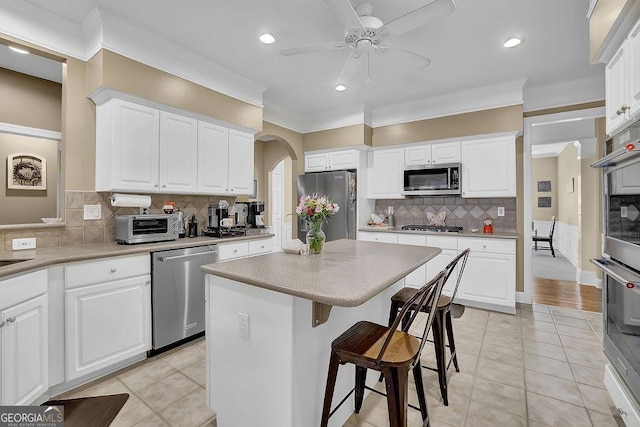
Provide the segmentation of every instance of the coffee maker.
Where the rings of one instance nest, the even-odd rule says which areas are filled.
[[[248,226],[255,228],[264,228],[264,217],[263,213],[265,209],[265,205],[263,201],[252,201],[248,203],[249,205],[248,211],[247,222]]]
[[[225,222],[233,221],[229,216],[229,207],[220,207],[220,205],[210,205],[208,208],[208,227],[203,230],[203,235],[211,237],[219,237],[217,238],[244,236],[245,234],[244,229],[238,229],[240,228],[226,226]]]

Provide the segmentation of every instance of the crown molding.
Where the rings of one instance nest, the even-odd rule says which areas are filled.
[[[605,82],[602,77],[595,77],[575,80],[556,83],[549,85],[533,87],[525,87],[524,92],[524,112],[542,110],[570,105],[586,103],[605,99]]]
[[[0,122],[0,132],[33,137],[40,138],[55,140],[62,140],[62,132],[46,129],[36,128],[30,127],[9,123]]]
[[[0,32],[7,35],[58,53],[68,57],[85,60],[85,40],[81,26],[71,21],[51,13],[38,7],[23,1],[7,0],[0,0]]]

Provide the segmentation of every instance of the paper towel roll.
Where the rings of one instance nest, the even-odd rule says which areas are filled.
[[[151,204],[151,197],[149,196],[141,195],[123,194],[113,193],[110,198],[112,206],[117,207],[131,207],[148,208]]]

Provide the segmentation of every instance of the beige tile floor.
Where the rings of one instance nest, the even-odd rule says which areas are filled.
[[[540,305],[523,305],[518,307],[516,316],[468,308],[460,319],[454,319],[454,330],[461,372],[456,373],[452,366],[449,372],[449,406],[443,406],[435,372],[423,370],[432,427],[539,426],[623,426],[603,384],[605,358],[601,346],[602,314]],[[131,396],[111,426],[182,426],[187,427],[216,426],[215,413],[207,408],[205,401],[205,348],[203,340],[168,354],[161,355],[95,383],[65,394],[64,398],[126,392]],[[355,414],[346,422],[345,427],[388,426],[385,398],[372,393],[366,399],[360,414]],[[433,347],[428,343],[421,357],[426,365],[435,366]],[[409,408],[409,426],[421,426],[419,412]],[[415,391],[412,383],[409,395],[410,402],[417,405]]]

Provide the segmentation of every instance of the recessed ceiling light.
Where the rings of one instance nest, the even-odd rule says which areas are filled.
[[[515,38],[510,38],[505,42],[504,42],[503,46],[507,48],[512,48],[517,46],[522,43],[522,39],[513,37]]]
[[[17,53],[24,54],[28,54],[30,53],[26,50],[11,46],[8,48]]]
[[[335,90],[341,92],[346,90],[346,86],[341,84],[340,84],[335,87]]]
[[[259,40],[263,43],[269,45],[275,43],[276,39],[272,34],[268,33],[264,33],[259,36]]]

